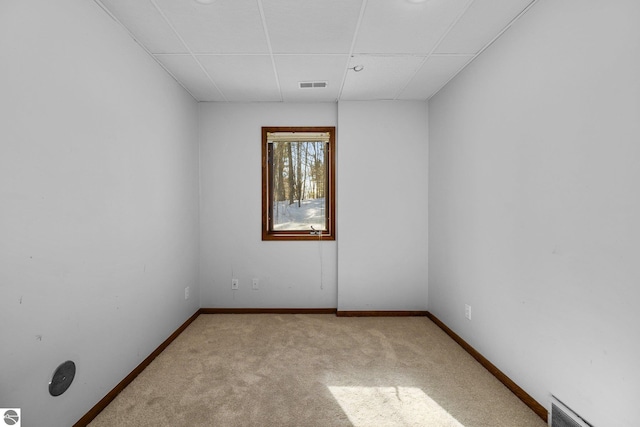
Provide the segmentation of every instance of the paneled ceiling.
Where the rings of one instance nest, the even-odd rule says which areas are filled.
[[[334,102],[338,100],[427,100],[489,45],[534,4],[536,0],[375,0],[94,0],[108,13],[198,101],[237,102]],[[300,88],[300,82],[326,82],[326,88]]]

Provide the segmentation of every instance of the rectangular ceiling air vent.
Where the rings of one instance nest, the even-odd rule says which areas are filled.
[[[592,425],[587,422],[573,411],[552,395],[552,407],[550,421],[550,427],[592,427]]]
[[[314,81],[312,82],[299,82],[299,88],[303,89],[306,88],[326,88],[327,86],[327,82],[325,81]]]

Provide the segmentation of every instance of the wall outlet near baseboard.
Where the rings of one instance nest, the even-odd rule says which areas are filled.
[[[254,290],[258,290],[259,288],[259,279],[257,278],[253,278],[252,281],[252,289]]]
[[[237,278],[233,278],[232,281],[231,289],[234,290],[238,290],[239,288],[239,280]]]
[[[184,288],[184,299],[187,300],[189,299],[190,295],[190,287],[188,286]]]
[[[465,317],[469,320],[471,320],[471,306],[467,304],[465,304]]]

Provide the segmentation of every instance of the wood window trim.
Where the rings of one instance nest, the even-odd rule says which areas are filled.
[[[336,236],[335,205],[335,127],[323,127],[262,127],[262,136],[261,140],[262,152],[262,241],[297,241],[308,240],[312,241],[325,240],[335,240]],[[305,230],[294,230],[280,231],[272,230],[270,216],[270,171],[267,135],[273,132],[329,132],[329,137],[327,161],[327,176],[329,193],[326,199],[327,225],[327,229],[319,234],[313,234]]]

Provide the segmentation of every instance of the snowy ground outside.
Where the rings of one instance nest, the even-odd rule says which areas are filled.
[[[311,231],[311,225],[317,230],[325,230],[325,198],[303,200],[299,208],[297,200],[291,205],[286,201],[278,202],[277,207],[273,208],[274,230],[307,230]]]

